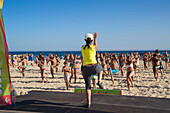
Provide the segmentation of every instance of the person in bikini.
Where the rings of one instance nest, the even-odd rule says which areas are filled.
[[[74,57],[72,52],[69,57],[70,66],[72,69]]]
[[[150,66],[150,64],[151,60],[149,60],[153,57],[152,56],[150,52],[149,50],[148,52],[148,66]]]
[[[68,61],[67,59],[64,63],[64,65],[62,69],[62,72],[64,72],[64,78],[66,85],[67,91],[69,89],[70,85],[69,80],[70,74],[69,74],[71,71],[71,69],[68,65]]]
[[[110,65],[111,59],[109,58],[107,58],[106,63],[107,69],[107,73],[108,71],[107,77],[111,75],[110,73],[111,69]]]
[[[51,62],[50,70],[51,72],[52,78],[54,78],[54,69],[56,66],[56,60],[54,56],[52,55],[54,54],[50,54],[49,62],[50,60]]]
[[[46,57],[46,64],[48,67],[49,59],[50,59],[48,55]]]
[[[125,58],[123,54],[120,54],[119,58],[118,56],[119,61],[119,65],[121,72],[122,77],[124,74],[123,75],[123,70],[125,62]]]
[[[45,57],[41,56],[41,55],[40,53],[39,62],[38,60],[38,65],[40,68],[41,73],[42,83],[44,83],[44,77],[46,80],[47,83],[48,81],[48,80],[45,75],[45,69],[46,71],[45,64]]]
[[[60,63],[60,59],[57,53],[56,53],[55,57],[56,61],[56,72],[58,72],[58,67]]]
[[[113,56],[113,58],[111,60],[110,65],[110,69],[107,71],[109,72],[111,76],[112,83],[114,86],[114,78],[113,78],[116,73],[117,73],[116,64],[117,64],[117,60],[115,56]]]
[[[25,54],[26,64],[28,67],[28,62],[29,58],[28,54]]]
[[[75,76],[73,74],[73,72],[75,70],[72,69],[74,62],[73,64],[74,58],[73,53],[70,53],[69,60],[68,60],[70,64],[69,67],[70,65],[71,71],[71,77]],[[71,81],[70,82],[71,84]]]
[[[136,70],[139,65],[139,56],[137,52],[134,56],[133,64],[134,68],[133,66],[134,70],[134,71],[136,75]]]
[[[153,54],[153,57],[151,59],[153,67],[154,78],[155,78],[157,82],[158,78],[158,69],[160,68],[159,61],[161,61],[161,58],[160,60],[156,54]]]
[[[134,85],[133,84],[133,74],[134,76],[133,62],[131,56],[128,56],[127,59],[126,64],[127,74],[126,81],[127,79],[128,92],[130,89],[130,82],[133,88]]]
[[[15,67],[15,62],[14,64],[15,60],[13,53],[11,56],[11,66]]]
[[[105,56],[104,58],[102,51],[100,54],[100,63],[103,68],[103,73],[102,78],[104,79],[105,74],[106,75],[105,65],[106,61],[105,63]]]
[[[65,62],[67,60],[69,63],[69,55],[70,54],[66,53],[64,58]]]
[[[33,56],[32,52],[30,56],[31,60],[30,58],[31,62],[31,66],[33,66]]]
[[[108,56],[111,60],[112,56],[111,51],[110,53],[109,51]]]
[[[21,71],[21,72],[23,76],[24,79],[24,72],[27,67],[26,63],[27,59],[26,60],[25,55],[23,55],[21,60],[20,59],[19,64],[21,62],[23,64],[17,68]]]
[[[70,82],[71,84],[71,80],[74,75],[74,80],[75,78],[74,83],[76,83],[77,75],[77,66],[79,63],[79,61],[77,59],[77,55],[75,53],[74,57],[72,69],[72,74],[70,78]]]
[[[167,51],[165,51],[164,56],[165,65],[166,69],[168,69],[169,57],[170,59],[169,53],[168,55]]]
[[[105,60],[108,58],[106,51],[103,56]]]
[[[99,53],[97,51],[96,54],[96,59],[97,63],[99,63],[100,57]]]
[[[144,70],[145,68],[145,70],[149,68],[147,66],[148,56],[146,51],[143,56]]]
[[[158,56],[156,57],[160,60],[158,61],[159,63],[159,68],[158,68],[162,76],[163,79],[163,70],[162,59],[160,58],[164,57],[160,54],[158,48],[157,51],[156,49],[154,53]]]

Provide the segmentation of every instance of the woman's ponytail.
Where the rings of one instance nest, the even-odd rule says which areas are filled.
[[[92,41],[90,38],[88,38],[84,41],[86,41],[86,46],[85,44],[84,50],[86,47],[90,48],[90,45]]]

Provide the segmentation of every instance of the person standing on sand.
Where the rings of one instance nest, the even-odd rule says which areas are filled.
[[[145,70],[148,69],[147,65],[148,57],[147,52],[145,52],[143,56],[144,68]]]
[[[105,64],[106,63],[105,60],[106,60],[102,52],[100,54],[100,61],[101,65],[103,68],[103,76],[102,74],[103,80],[105,75],[106,77]]]
[[[65,62],[66,60],[69,61],[69,55],[70,54],[66,53],[64,58]]]
[[[159,61],[161,61],[161,58],[160,60],[156,54],[153,54],[153,57],[151,59],[153,67],[154,78],[155,78],[157,82],[158,76],[158,70],[160,66],[159,65]]]
[[[168,55],[167,51],[165,51],[164,56],[165,65],[166,69],[168,69],[169,57],[170,59],[169,53]]]
[[[79,61],[77,59],[77,54],[75,54],[74,57],[72,69],[72,71],[71,69],[72,73],[70,77],[70,82],[71,84],[71,80],[74,75],[74,83],[76,83],[77,75],[77,68],[78,70],[77,66],[79,63]]]
[[[12,54],[11,57],[11,66],[15,67],[15,63],[13,62],[15,62],[14,58],[14,54]]]
[[[150,66],[150,60],[152,56],[149,50],[148,53],[148,66]]]
[[[117,59],[115,55],[113,55],[113,59],[112,57],[110,64],[110,69],[107,71],[111,71],[110,72],[112,83],[114,86],[114,77],[113,79],[114,76],[117,72],[116,66],[117,62]]]
[[[136,75],[136,70],[139,65],[139,56],[137,52],[134,56],[133,67],[134,65],[133,69],[134,67],[134,71]]]
[[[69,73],[71,72],[71,69],[68,65],[68,61],[67,59],[64,63],[64,65],[62,71],[63,73],[64,71],[64,78],[66,85],[67,91],[69,89],[70,85],[69,79],[70,75]]]
[[[48,81],[48,80],[45,75],[45,69],[46,71],[45,64],[45,57],[41,56],[43,57],[39,57],[38,65],[40,68],[41,73],[42,83],[44,83],[44,77],[46,80],[47,83]]]
[[[121,53],[118,58],[119,60],[119,67],[121,71],[121,72],[122,77],[124,75],[123,71],[124,65],[126,60],[123,54]]]
[[[133,68],[133,62],[131,56],[128,56],[127,59],[126,64],[127,74],[127,78],[126,76],[127,81],[128,91],[130,90],[130,81],[133,88],[134,85],[133,82],[134,69]]]
[[[159,68],[157,69],[159,69],[162,76],[163,78],[163,70],[162,59],[160,58],[164,57],[160,54],[158,48],[157,51],[156,49],[154,53],[157,55],[157,56],[159,60],[158,63],[159,61]]]
[[[57,73],[59,69],[57,68],[59,68],[60,60],[60,59],[57,53],[56,53],[55,57],[56,61],[56,71]]]
[[[25,55],[23,55],[21,61],[19,61],[19,64],[21,62],[23,64],[17,68],[21,71],[21,72],[23,76],[24,79],[24,72],[27,67],[26,62],[27,61],[25,57]]]
[[[52,78],[54,78],[54,69],[56,66],[56,60],[54,56],[52,55],[54,54],[50,54],[50,58],[49,61],[51,61],[51,66],[50,67]]]
[[[86,45],[83,45],[81,49],[82,56],[83,60],[83,64],[82,71],[85,82],[86,87],[86,91],[87,103],[86,107],[89,108],[91,107],[91,75],[98,74],[98,81],[97,85],[102,89],[103,89],[103,87],[101,83],[101,79],[103,71],[103,69],[101,65],[97,64],[96,58],[97,42],[96,37],[97,39],[97,34],[95,31],[94,35],[94,37],[92,33],[88,33],[85,35],[85,39],[84,39],[86,43]],[[93,36],[94,38],[94,44],[92,44],[93,40]]]
[[[46,65],[48,65],[49,61],[49,56],[47,54],[46,59]]]

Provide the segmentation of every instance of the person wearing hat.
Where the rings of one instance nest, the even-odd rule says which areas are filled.
[[[97,86],[98,84],[99,88],[103,89],[103,87],[101,83],[101,79],[103,71],[103,70],[102,66],[97,63],[96,58],[97,44],[96,37],[97,39],[97,34],[95,31],[94,35],[94,37],[92,33],[88,33],[85,35],[85,39],[84,39],[86,43],[86,45],[83,45],[81,49],[83,62],[82,73],[85,81],[86,89],[87,105],[86,107],[90,108],[91,106],[91,75],[98,74],[98,81]],[[91,43],[94,41],[94,44]]]

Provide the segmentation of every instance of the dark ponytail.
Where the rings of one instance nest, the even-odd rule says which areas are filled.
[[[92,41],[91,38],[88,38],[84,41],[86,41],[86,46],[85,44],[84,50],[86,47],[90,48],[90,45]]]

